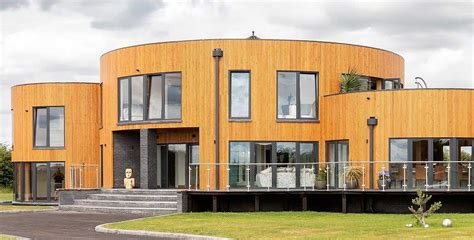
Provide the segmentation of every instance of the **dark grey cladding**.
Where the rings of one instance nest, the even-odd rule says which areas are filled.
[[[123,181],[125,177],[125,168],[131,168],[133,172],[132,178],[135,178],[135,187],[140,187],[140,131],[118,131],[113,133],[113,176],[114,180],[113,187],[116,188],[124,188]]]
[[[156,143],[157,135],[156,130],[146,129],[140,129],[140,188],[145,189],[151,189],[157,187],[157,147]]]

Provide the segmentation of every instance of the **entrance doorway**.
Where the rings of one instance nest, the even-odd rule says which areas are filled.
[[[164,145],[157,145],[157,188],[170,188],[183,189],[189,187],[189,173],[188,171],[190,163],[195,164],[199,162],[199,145],[191,144],[168,144]]]

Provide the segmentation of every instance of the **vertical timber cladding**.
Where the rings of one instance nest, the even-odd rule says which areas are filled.
[[[139,129],[142,128],[157,129],[159,142],[161,138],[160,131],[167,129],[199,129],[200,163],[215,163],[215,156],[215,80],[215,60],[211,54],[214,49],[219,48],[225,53],[219,62],[219,138],[219,163],[228,163],[228,142],[232,140],[253,141],[320,141],[319,159],[324,159],[324,129],[332,129],[336,123],[323,121],[326,112],[323,96],[339,92],[339,76],[351,67],[356,67],[360,74],[380,78],[399,78],[403,81],[404,61],[399,55],[383,50],[366,47],[344,44],[320,42],[281,40],[196,40],[189,41],[149,44],[118,49],[104,54],[101,58],[101,78],[103,82],[103,128],[100,135],[101,144],[105,144],[104,153],[104,187],[112,187],[113,172],[112,131]],[[175,122],[128,124],[117,124],[118,97],[117,78],[126,76],[178,71],[182,73],[182,121]],[[277,70],[318,72],[319,82],[319,108],[320,123],[288,122],[277,121],[275,108],[276,102],[276,74]],[[239,122],[228,120],[228,70],[251,70],[251,121]],[[224,167],[219,170],[220,189],[225,189],[227,174]],[[215,189],[215,168],[210,171],[210,187]],[[199,175],[202,182],[207,182],[207,170]]]
[[[65,188],[71,187],[70,168],[72,164],[77,165],[83,164],[100,166],[99,132],[100,110],[99,112],[100,88],[99,83],[70,83],[63,82],[59,83],[40,83],[16,85],[11,88],[11,101],[13,112],[13,143],[12,162],[52,162],[56,161],[65,162]],[[33,148],[33,107],[46,107],[48,106],[64,106],[64,117],[65,131],[64,148],[53,149],[49,148]],[[97,179],[95,169],[86,169],[85,167],[84,172],[83,187],[90,187],[95,188]]]

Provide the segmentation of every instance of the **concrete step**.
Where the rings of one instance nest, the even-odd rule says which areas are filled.
[[[131,201],[176,201],[177,199],[177,195],[141,195],[135,194],[131,195],[127,194],[89,194],[87,199],[94,200],[113,200],[118,201],[116,200]]]
[[[177,202],[175,201],[124,201],[116,200],[118,201],[110,200],[100,200],[80,199],[76,199],[78,200],[74,200],[74,205],[91,206],[117,207],[122,207],[145,208],[177,208]]]
[[[168,214],[177,212],[177,208],[151,208],[129,207],[113,207],[99,206],[77,205],[62,205],[59,210],[70,211],[86,212],[117,213],[125,213],[136,214],[151,215]]]
[[[177,190],[173,189],[102,189],[101,193],[108,194],[116,194],[135,195],[175,195],[177,194]]]

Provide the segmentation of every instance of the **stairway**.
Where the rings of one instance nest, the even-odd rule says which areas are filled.
[[[125,213],[151,215],[168,214],[177,212],[177,191],[172,189],[155,190],[141,189],[125,190],[127,189],[102,189],[100,193],[87,195],[87,198],[83,199],[74,199],[74,205],[60,205],[61,210],[71,211],[90,212],[121,213]]]

